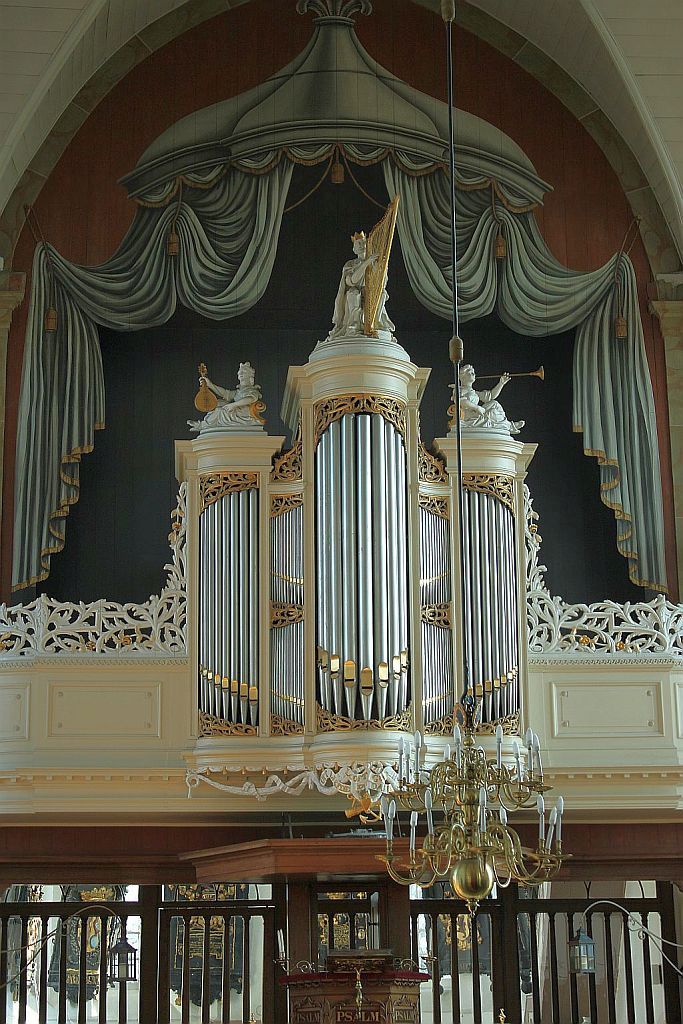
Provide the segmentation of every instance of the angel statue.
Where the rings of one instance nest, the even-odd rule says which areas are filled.
[[[508,420],[505,411],[497,399],[503,388],[510,380],[510,374],[503,373],[498,382],[491,390],[477,391],[473,387],[476,377],[472,364],[465,364],[459,370],[460,392],[460,414],[462,427],[485,428],[516,435],[524,425],[524,420],[514,421]],[[457,399],[456,385],[450,385],[453,391],[454,403]]]
[[[266,408],[262,400],[261,389],[255,382],[255,372],[250,362],[239,364],[238,375],[238,385],[235,390],[225,389],[213,383],[206,374],[206,367],[201,364],[199,382],[201,388],[194,403],[202,410],[208,409],[203,419],[195,421],[189,419],[187,422],[192,431],[200,433],[212,431],[262,431],[265,420],[260,415]],[[203,395],[205,401],[199,401]],[[217,397],[213,399],[210,393]]]

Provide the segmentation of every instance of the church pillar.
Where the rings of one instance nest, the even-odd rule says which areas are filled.
[[[0,269],[0,499],[2,495],[3,478],[6,387],[6,374],[8,339],[13,311],[18,307],[24,297],[26,281],[26,274]],[[2,501],[0,500],[0,529],[2,525]]]
[[[683,586],[683,300],[668,299],[670,300],[654,300],[650,302],[651,311],[657,316],[664,341],[665,351],[671,448],[678,575],[679,585]]]

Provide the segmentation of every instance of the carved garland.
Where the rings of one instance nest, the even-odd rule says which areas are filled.
[[[392,424],[401,435],[405,444],[406,427],[405,405],[398,400],[380,395],[341,395],[318,402],[315,407],[314,430],[314,448],[318,445],[320,438],[331,423],[341,419],[344,415],[361,414],[379,414],[388,422]]]
[[[281,494],[271,495],[271,509],[270,514],[272,518],[282,515],[295,509],[303,505],[303,494],[299,493],[295,494]]]
[[[200,481],[200,503],[202,512],[210,505],[228,494],[254,489],[258,487],[258,474],[254,472],[234,472],[217,472],[202,477]]]
[[[443,461],[428,451],[428,450],[421,440],[418,444],[418,479],[421,483],[444,484],[448,484],[448,475]]]
[[[304,733],[304,728],[302,724],[292,720],[276,714],[271,714],[271,734],[284,736],[291,735],[300,735]]]
[[[271,611],[270,624],[272,628],[282,628],[304,620],[304,606],[299,604],[271,601],[270,607]]]
[[[450,629],[452,624],[451,619],[451,608],[450,603],[439,603],[435,604],[429,604],[421,606],[421,621],[445,629]]]
[[[199,736],[223,735],[232,736],[253,736],[257,735],[257,727],[248,724],[238,723],[232,723],[202,711],[199,711]]]
[[[450,518],[448,497],[435,496],[422,493],[418,495],[418,503],[419,507],[430,513],[447,520]]]
[[[399,714],[387,717],[381,720],[366,720],[352,719],[332,713],[317,703],[316,707],[317,729],[319,733],[357,731],[400,731],[411,732],[413,727],[412,705]]]
[[[285,482],[298,481],[302,479],[302,456],[303,446],[301,440],[295,443],[291,449],[276,457],[270,477],[272,482]]]
[[[464,473],[463,478],[463,483],[466,490],[489,494],[498,500],[508,508],[514,517],[515,513],[513,483],[513,478],[504,474],[482,473]]]
[[[490,722],[479,724],[476,731],[478,735],[495,735],[497,724],[501,725],[504,735],[519,736],[519,710],[512,714]],[[424,731],[426,735],[448,736],[452,735],[454,727],[454,717],[452,712],[438,720],[425,725]]]

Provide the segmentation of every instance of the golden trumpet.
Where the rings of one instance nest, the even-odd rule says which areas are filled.
[[[527,372],[507,374],[508,376],[513,377],[531,376],[536,377],[543,381],[545,378],[544,368],[542,364],[537,370]],[[492,379],[501,375],[496,374],[477,376],[477,380],[486,379]]]

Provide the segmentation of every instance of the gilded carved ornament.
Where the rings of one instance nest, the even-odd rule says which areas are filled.
[[[218,735],[229,736],[253,736],[257,735],[257,728],[252,725],[241,723],[232,723],[202,711],[199,711],[199,736],[206,736]]]
[[[258,488],[258,474],[254,472],[221,471],[200,477],[200,501],[202,513],[210,505],[219,500],[227,494],[250,490]]]
[[[463,484],[466,490],[489,494],[498,500],[508,508],[514,517],[515,514],[514,495],[514,483],[513,478],[505,474],[487,473],[463,473]]]
[[[381,720],[375,719],[366,720],[362,719],[352,719],[332,713],[317,703],[316,707],[317,729],[318,733],[358,731],[412,731],[413,725],[412,705],[399,714],[387,717]]]
[[[400,433],[405,443],[406,429],[406,414],[405,405],[396,399],[385,396],[365,394],[367,395],[342,395],[320,401],[315,405],[314,428],[314,446],[316,447],[322,435],[332,422],[339,420],[345,415],[374,414],[380,415]]]
[[[447,520],[450,518],[448,497],[420,493],[418,496],[418,506],[428,512]]]
[[[301,440],[297,440],[291,448],[275,458],[270,478],[272,482],[285,482],[298,481],[302,479],[302,457],[303,445]]]
[[[448,476],[444,462],[442,460],[430,453],[422,441],[418,442],[418,479],[420,483],[444,484],[448,484]]]
[[[270,516],[273,518],[287,513],[303,505],[303,493],[295,494],[281,494],[271,495],[271,507]]]

